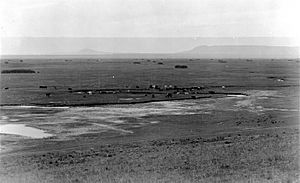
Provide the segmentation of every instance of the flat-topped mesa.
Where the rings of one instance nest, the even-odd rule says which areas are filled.
[[[20,73],[37,73],[33,70],[29,69],[12,69],[10,70],[3,70],[2,69],[1,74],[5,74]]]

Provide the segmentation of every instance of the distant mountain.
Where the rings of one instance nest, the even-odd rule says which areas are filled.
[[[198,46],[190,50],[182,52],[177,53],[178,56],[187,57],[210,58],[299,58],[300,54],[299,49],[299,47],[277,46],[247,46],[249,45],[235,46],[230,45],[226,46]]]
[[[105,54],[109,54],[111,53],[101,51],[97,51],[92,49],[85,48],[87,49],[82,49],[80,50],[76,53],[73,54],[78,55],[100,55]]]
[[[263,58],[267,59],[294,58],[300,58],[300,51],[299,47],[285,46],[272,46],[250,45],[216,45],[214,46],[197,46],[192,49],[185,51],[169,53],[167,52],[163,53],[159,53],[137,52],[108,52],[100,51],[90,48],[80,49],[77,51],[64,51],[52,53],[48,52],[44,52],[44,56],[41,54],[27,54],[19,55],[20,58],[25,58],[25,56],[29,58],[37,56],[41,57],[70,58],[74,57],[83,58],[93,58],[91,57],[100,58],[154,58],[152,59],[159,58],[234,58]],[[18,55],[2,55],[3,58],[12,58]]]
[[[198,46],[190,50],[181,52],[173,53],[156,54],[152,53],[116,53],[102,52],[91,49],[83,49],[79,51],[76,55],[100,55],[105,57],[128,58],[149,58],[153,57],[153,58],[157,57],[168,58],[299,58],[300,54],[299,47],[277,46],[260,46],[244,45],[240,46],[230,45],[221,45],[219,46]]]
[[[246,45],[263,46],[300,46],[297,41],[297,38],[279,37],[180,37],[151,37],[109,37],[34,37],[10,37],[4,38],[0,37],[0,55],[74,55],[72,54],[79,55],[81,51],[82,55],[93,54],[108,54],[103,52],[128,54],[132,53],[143,54],[170,54],[192,49],[200,45],[217,46],[231,45],[232,46]]]

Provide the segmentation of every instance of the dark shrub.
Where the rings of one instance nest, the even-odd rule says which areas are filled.
[[[2,74],[17,73],[35,73],[35,71],[28,69],[14,69],[10,70],[5,70],[1,71]]]
[[[175,68],[179,68],[184,69],[189,67],[185,65],[184,65],[175,65]]]

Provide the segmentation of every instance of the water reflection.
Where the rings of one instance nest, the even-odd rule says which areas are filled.
[[[5,124],[0,126],[0,133],[11,134],[24,136],[34,138],[44,138],[52,136],[51,134],[47,133],[46,133],[42,130],[26,126],[27,125],[21,124]]]

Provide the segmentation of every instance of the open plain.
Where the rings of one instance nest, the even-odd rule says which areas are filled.
[[[299,182],[299,60],[293,59],[212,59],[168,59],[164,58],[148,59],[103,59],[93,57],[89,58],[34,59],[25,58],[1,59],[1,75],[1,149],[0,182],[250,182]],[[25,70],[34,72],[21,73]]]

